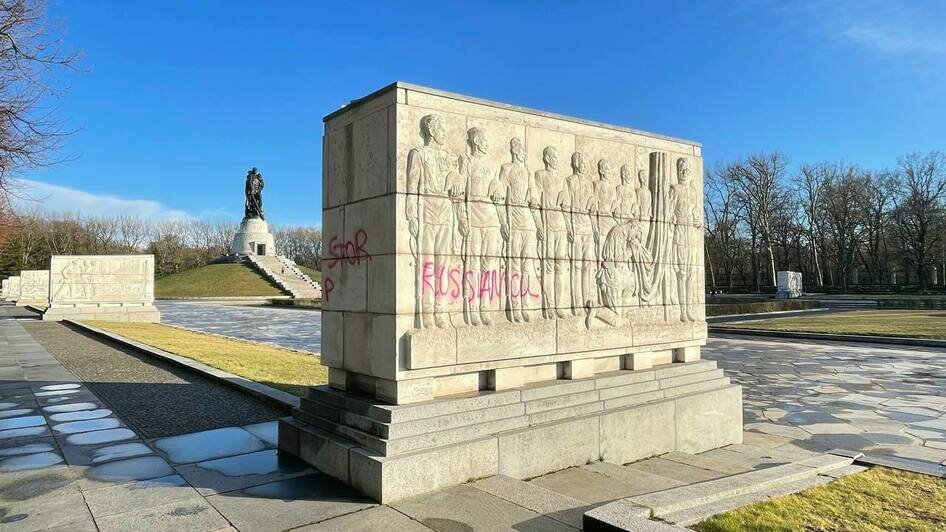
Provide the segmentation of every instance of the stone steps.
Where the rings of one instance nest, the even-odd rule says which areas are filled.
[[[294,411],[293,417],[303,423],[351,440],[361,446],[387,456],[427,449],[494,434],[541,426],[545,424],[597,415],[604,411],[614,411],[642,405],[646,403],[729,386],[730,382],[712,360],[679,364],[647,370],[615,372],[601,377],[571,381],[554,381],[539,383],[517,390],[484,393],[473,396],[396,406],[382,405],[341,393],[326,386],[310,388],[308,397],[302,399],[300,408]]]
[[[693,524],[715,515],[753,503],[796,492],[829,482],[835,478],[862,470],[858,468],[852,468],[853,458],[829,454],[824,454],[790,463],[755,470],[698,483],[626,498],[585,514],[586,530],[614,530],[615,523],[606,520],[620,520],[622,513],[635,510],[630,517],[638,518],[637,509],[644,508],[650,512],[650,516],[663,522],[683,526]]]
[[[294,298],[321,298],[322,294],[321,285],[307,276],[289,258],[278,256],[265,256],[251,255],[247,257],[252,265],[264,275],[282,289],[287,292]]]

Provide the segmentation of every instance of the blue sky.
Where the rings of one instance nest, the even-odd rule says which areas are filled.
[[[946,150],[946,8],[941,1],[863,0],[807,1],[532,2],[435,2],[63,1],[49,11],[64,26],[66,44],[82,53],[81,70],[64,77],[70,88],[55,105],[66,126],[77,130],[64,144],[62,164],[28,174],[33,195],[55,209],[237,220],[242,216],[242,183],[247,168],[257,165],[267,180],[265,199],[268,219],[276,224],[319,225],[321,220],[321,117],[343,104],[396,80],[701,141],[707,166],[756,151],[780,149],[790,155],[793,165],[824,160],[842,160],[870,168],[893,166],[898,156],[911,151]]]

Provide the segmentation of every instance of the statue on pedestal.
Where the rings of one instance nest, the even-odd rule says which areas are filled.
[[[263,177],[258,171],[255,166],[247,173],[245,185],[245,218],[258,218],[265,221],[263,209],[262,196],[262,192],[264,185]]]

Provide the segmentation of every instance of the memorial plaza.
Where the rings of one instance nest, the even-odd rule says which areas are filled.
[[[0,1],[0,531],[684,531],[946,531],[946,154],[942,134],[942,10],[926,2],[677,3],[314,4],[60,5],[38,0]]]

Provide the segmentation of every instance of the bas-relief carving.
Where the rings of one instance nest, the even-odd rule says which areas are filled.
[[[629,323],[632,308],[662,307],[664,321],[697,322],[702,260],[700,230],[702,225],[701,196],[692,183],[690,160],[682,156],[672,162],[669,153],[642,150],[591,162],[580,149],[569,154],[570,174],[560,169],[560,155],[553,145],[542,148],[542,168],[532,173],[525,163],[526,143],[518,136],[508,139],[509,162],[496,165],[489,156],[495,141],[483,126],[467,130],[467,153],[458,156],[447,148],[446,128],[440,115],[428,114],[420,122],[424,144],[410,150],[407,160],[408,197],[406,211],[416,275],[416,329],[489,325],[500,315],[510,322],[528,322],[538,319],[579,319],[590,329],[598,322],[614,327]],[[449,319],[456,300],[462,301],[462,324]],[[618,180],[614,175],[614,167],[620,167]]]
[[[49,270],[26,270],[21,273],[21,292],[20,294],[22,299],[39,300],[44,300],[48,298],[49,290]]]
[[[137,302],[150,303],[153,299],[153,282],[154,278],[152,257],[123,257],[119,256],[81,257],[59,257],[54,256],[51,260],[50,304],[112,303]]]

